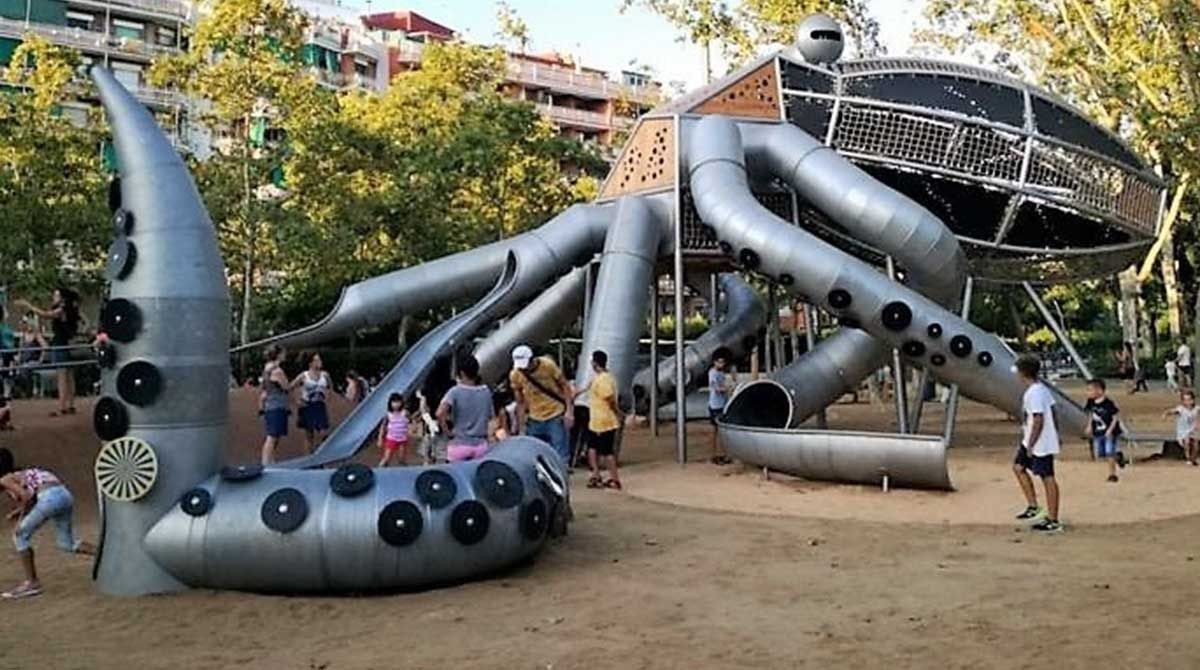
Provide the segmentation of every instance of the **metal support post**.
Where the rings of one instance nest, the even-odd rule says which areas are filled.
[[[659,433],[658,406],[659,382],[658,378],[659,360],[658,342],[659,336],[659,305],[658,276],[657,271],[650,287],[651,294],[650,361],[650,369],[654,371],[652,382],[649,391],[649,423],[652,436],[657,437]]]
[[[898,428],[898,432],[902,434],[908,434],[907,393],[904,364],[899,349],[892,349],[892,371]],[[889,255],[886,259],[887,276],[894,281],[896,280],[895,263]]]
[[[1066,350],[1078,369],[1085,379],[1093,379],[1092,373],[1070,340],[1063,325],[1054,316],[1032,285],[1028,282],[1022,282],[1023,287],[1045,322]]]
[[[950,392],[945,411],[943,438],[946,444],[950,446],[955,427],[959,396],[959,388],[956,384],[951,386]],[[969,320],[971,305],[973,297],[973,277],[968,276],[965,281],[961,312],[962,320]]]

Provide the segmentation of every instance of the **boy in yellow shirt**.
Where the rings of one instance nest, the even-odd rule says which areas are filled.
[[[585,389],[579,392],[589,391],[589,437],[588,462],[591,474],[587,486],[591,488],[610,488],[618,490],[622,488],[619,478],[617,461],[614,449],[617,435],[621,427],[621,423],[617,389],[614,377],[607,370],[608,355],[603,351],[597,349],[592,356],[592,366],[594,374]],[[599,473],[600,459],[605,459],[610,479],[604,481]]]

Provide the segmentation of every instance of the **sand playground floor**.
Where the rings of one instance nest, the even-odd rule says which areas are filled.
[[[1138,464],[1124,470],[1120,484],[1106,483],[1104,465],[1089,460],[1082,441],[1068,440],[1058,467],[1067,533],[1037,537],[1011,518],[1023,505],[1008,466],[1018,427],[996,410],[966,401],[950,456],[952,494],[809,482],[740,465],[710,466],[706,424],[689,424],[692,463],[676,465],[670,423],[655,440],[644,427],[629,432],[623,452],[625,493],[586,490],[575,474],[576,522],[567,538],[552,542],[536,560],[489,579],[428,591],[360,597],[286,597],[207,591],[134,599],[107,598],[93,590],[88,559],[54,553],[50,530],[35,540],[46,594],[28,601],[0,603],[0,668],[224,668],[250,663],[262,668],[831,668],[1200,668],[1200,474],[1177,460]],[[75,417],[48,418],[53,401],[15,401],[15,431],[0,435],[19,461],[49,468],[65,479],[77,498],[76,529],[86,539],[96,539],[96,496],[90,472],[99,445],[91,430],[91,399],[82,399]],[[1158,387],[1151,394],[1111,394],[1138,433],[1169,434],[1172,423],[1159,417],[1175,397]],[[234,392],[228,460],[254,461],[260,434],[250,394]],[[863,404],[832,407],[830,425],[889,430],[891,411]],[[923,432],[940,431],[942,405],[927,405]],[[0,561],[0,585],[19,579],[15,560]],[[281,448],[281,457],[301,452],[301,438],[293,432]],[[1146,443],[1130,455],[1147,456],[1160,446]],[[335,420],[346,408],[335,403]]]

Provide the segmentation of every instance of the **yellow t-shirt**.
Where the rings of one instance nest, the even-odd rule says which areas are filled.
[[[509,380],[511,388],[524,394],[528,408],[527,418],[536,421],[546,421],[563,415],[565,408],[564,403],[547,395],[527,380],[524,372],[529,372],[530,376],[543,386],[557,394],[561,393],[561,382],[566,380],[554,361],[547,357],[538,357],[536,370],[530,371],[510,370]]]
[[[598,374],[592,381],[589,392],[589,410],[590,415],[588,429],[595,433],[601,433],[611,431],[620,428],[620,420],[612,407],[617,395],[617,391],[614,377],[606,371]]]

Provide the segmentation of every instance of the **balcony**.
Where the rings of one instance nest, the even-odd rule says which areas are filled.
[[[535,107],[543,115],[558,125],[562,126],[595,130],[608,130],[627,127],[632,124],[632,120],[615,114],[611,117],[606,113],[563,107],[536,102]]]
[[[187,0],[68,0],[69,5],[88,9],[105,10],[112,9],[117,10],[124,14],[149,17],[174,21],[189,21],[192,15],[192,3]]]
[[[26,34],[31,33],[37,34],[54,44],[70,47],[89,54],[102,54],[124,58],[142,59],[147,61],[180,53],[178,48],[155,44],[141,40],[119,37],[101,32],[48,24],[32,23],[27,25],[22,21],[0,18],[0,37],[20,39]]]
[[[564,93],[580,97],[611,100],[623,98],[637,103],[650,104],[656,101],[659,91],[657,86],[630,87],[613,81],[602,75],[594,73],[577,71],[571,68],[542,64],[510,57],[507,61],[507,75],[509,80],[525,85],[548,89],[554,92]]]

